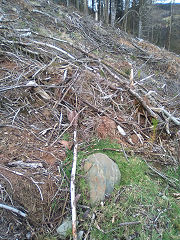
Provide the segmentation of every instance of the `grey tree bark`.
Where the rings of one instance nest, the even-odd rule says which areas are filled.
[[[171,44],[172,29],[173,17],[173,6],[175,1],[173,0],[171,0],[171,4],[170,17],[169,29],[168,42],[168,50],[170,50]]]
[[[116,16],[117,2],[116,0],[111,0],[111,25],[114,26]]]
[[[98,21],[98,0],[94,0],[94,8],[95,16],[95,20]]]
[[[85,15],[88,15],[88,0],[83,0],[84,10]]]
[[[107,25],[109,22],[109,1],[111,0],[105,0],[104,14],[104,20]]]
[[[127,32],[127,26],[128,16],[127,12],[128,13],[130,1],[129,0],[125,0],[125,8],[124,15],[126,15],[125,19],[124,20],[124,31]]]

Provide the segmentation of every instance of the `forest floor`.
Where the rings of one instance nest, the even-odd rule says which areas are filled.
[[[78,213],[83,215],[86,208],[79,210],[80,206],[88,205],[82,194],[83,185],[82,167],[83,159],[91,152],[99,151],[108,153],[110,157],[116,161],[121,156],[124,175],[121,185],[115,192],[111,199],[106,200],[108,208],[97,206],[97,209],[91,209],[91,215],[96,211],[96,221],[91,217],[87,221],[80,220],[80,226],[84,231],[86,238],[106,239],[179,239],[180,231],[179,213],[180,171],[180,138],[178,134],[180,123],[180,57],[143,40],[134,38],[117,28],[113,28],[94,21],[92,16],[85,16],[71,7],[67,8],[49,1],[3,0],[0,9],[0,141],[0,204],[4,204],[0,209],[1,218],[0,223],[0,239],[46,239],[56,239],[56,228],[63,220],[67,216],[71,215],[70,196],[69,185],[73,154],[73,120],[71,114],[76,112],[78,116],[78,150],[77,193],[82,195],[78,202]],[[135,230],[130,224],[117,234],[118,224],[123,221],[142,220],[144,215],[145,221]],[[145,204],[143,200],[150,190],[152,185],[154,191]],[[20,214],[4,209],[4,205],[20,210]],[[131,219],[118,218],[118,211],[122,211]],[[152,179],[146,175],[150,170],[153,174]],[[119,200],[124,207],[120,210]],[[21,212],[28,215],[25,217],[21,216]],[[166,221],[161,216],[165,213]],[[109,230],[103,232],[102,227]],[[111,222],[112,226],[106,223]],[[154,200],[154,204],[149,203]],[[131,211],[136,208],[136,212]]]

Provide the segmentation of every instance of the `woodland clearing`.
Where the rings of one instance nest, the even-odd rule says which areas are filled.
[[[72,165],[74,144],[73,137],[75,127],[76,113],[78,114],[78,121],[76,126],[78,151],[76,194],[82,194],[77,205],[77,213],[80,220],[79,228],[84,230],[85,239],[92,238],[101,239],[179,239],[180,231],[179,193],[180,189],[180,136],[178,135],[180,123],[180,60],[179,56],[139,39],[135,39],[118,29],[101,25],[93,20],[90,16],[84,16],[72,8],[67,8],[49,1],[49,4],[42,1],[10,1],[3,1],[1,8],[0,31],[0,122],[0,186],[1,212],[0,235],[2,239],[58,239],[55,230],[67,215],[71,215],[70,194],[70,177]],[[123,176],[121,184],[103,206],[98,206],[94,209],[89,209],[87,191],[84,181],[81,165],[85,156],[92,152],[105,152],[117,163],[120,155],[123,159],[119,166]],[[134,226],[126,224],[124,228],[118,228],[121,224],[136,221],[142,223]],[[4,204],[20,211],[15,213],[4,208]],[[88,214],[87,221],[83,221],[84,215],[88,208]],[[67,239],[73,238],[69,235]]]

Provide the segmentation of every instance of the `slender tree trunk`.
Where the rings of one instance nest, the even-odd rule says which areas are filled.
[[[128,14],[127,13],[129,9],[129,0],[125,0],[125,8],[124,15],[127,14],[124,21],[124,31],[127,32],[127,28],[128,18]]]
[[[132,19],[133,22],[132,23],[132,32],[134,37],[135,35],[135,14],[133,12]]]
[[[123,17],[123,10],[124,12],[123,5],[123,0],[117,0],[117,5],[116,16],[119,20],[120,19]]]
[[[101,0],[99,0],[98,11],[98,16],[99,22],[103,17],[103,10]]]
[[[105,22],[107,25],[109,22],[109,0],[105,0],[105,7],[104,14],[105,18],[104,16]]]
[[[154,26],[152,24],[151,33],[151,41],[153,44],[154,40]]]
[[[92,8],[94,12],[95,0],[92,0]]]
[[[95,20],[98,21],[98,0],[94,0],[94,8],[95,16]]]
[[[142,23],[141,16],[139,16],[139,23],[138,34],[138,38],[142,38]]]
[[[83,0],[84,2],[84,11],[85,15],[88,15],[88,0]]]
[[[76,7],[79,11],[80,7],[80,0],[75,0],[76,2]]]
[[[171,44],[172,29],[173,15],[173,8],[174,0],[172,0],[171,3],[170,18],[169,29],[168,44],[168,50],[170,50]]]
[[[117,4],[116,0],[111,0],[111,25],[114,26],[116,15]]]

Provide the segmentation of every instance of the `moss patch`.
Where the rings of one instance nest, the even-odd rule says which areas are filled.
[[[120,185],[117,185],[112,195],[106,199],[103,206],[96,206],[91,211],[95,213],[96,218],[92,226],[91,237],[95,239],[127,239],[131,238],[138,239],[177,239],[180,235],[180,205],[177,199],[174,198],[172,193],[176,192],[176,190],[168,186],[167,183],[158,177],[152,176],[147,164],[141,159],[137,157],[129,157],[127,161],[121,151],[121,147],[115,142],[111,142],[110,140],[101,140],[95,142],[84,151],[83,150],[78,152],[77,184],[76,187],[81,194],[80,203],[88,205],[88,191],[81,167],[82,161],[86,156],[95,152],[102,152],[106,154],[117,163],[122,175]],[[166,175],[178,181],[178,177],[180,172],[180,168],[178,169],[170,169],[166,171]],[[79,226],[85,230],[85,231],[89,229],[90,219],[88,219]],[[136,222],[139,221],[139,224],[135,225],[120,226],[121,223],[130,222]],[[80,211],[79,218],[84,214]],[[106,149],[113,149],[118,151],[115,151]]]

